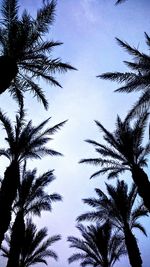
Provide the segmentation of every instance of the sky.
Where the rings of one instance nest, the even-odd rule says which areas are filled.
[[[108,71],[128,71],[122,60],[132,59],[116,42],[115,37],[117,37],[140,49],[140,50],[148,53],[144,37],[144,32],[150,33],[149,29],[150,21],[149,11],[150,9],[150,1],[146,0],[129,0],[121,5],[115,6],[113,0],[57,0],[56,15],[54,24],[50,30],[48,38],[61,41],[63,45],[55,49],[53,56],[57,57],[61,57],[64,62],[68,62],[78,69],[78,71],[71,71],[64,74],[58,74],[57,77],[63,88],[52,87],[43,83],[42,85],[49,102],[49,110],[45,111],[43,107],[32,98],[32,95],[27,95],[25,104],[28,115],[28,119],[32,119],[35,125],[47,118],[51,116],[51,125],[53,125],[67,119],[68,121],[61,131],[56,134],[50,145],[53,148],[64,154],[64,157],[53,158],[49,157],[44,158],[40,161],[33,161],[28,164],[30,168],[36,167],[39,174],[51,169],[55,169],[56,180],[47,189],[49,193],[56,192],[62,195],[64,201],[53,204],[53,209],[51,213],[46,212],[42,214],[41,218],[34,217],[34,220],[37,224],[39,228],[46,226],[50,235],[61,234],[62,240],[53,246],[59,257],[59,261],[48,260],[49,266],[58,267],[68,267],[67,258],[74,252],[66,241],[67,237],[71,235],[79,236],[79,232],[75,229],[77,216],[90,209],[82,203],[82,199],[94,196],[94,188],[98,187],[106,192],[105,182],[113,183],[115,186],[116,180],[108,181],[106,176],[101,176],[91,180],[89,178],[91,174],[95,172],[97,168],[93,166],[83,165],[78,163],[81,158],[87,158],[96,155],[92,146],[83,141],[86,139],[93,139],[97,141],[102,141],[102,136],[95,124],[93,120],[98,120],[107,128],[111,131],[115,129],[115,124],[117,113],[122,118],[124,117],[137,98],[138,94],[121,94],[112,92],[117,88],[117,84],[99,79],[95,76]],[[144,267],[149,267],[150,257],[149,253],[150,241],[150,236],[149,217],[142,221],[146,228],[148,236],[148,239],[138,232],[134,232],[138,240]],[[9,117],[14,118],[15,112],[18,108],[16,103],[12,99],[9,94],[6,93],[0,96],[0,107],[7,113]],[[42,1],[36,0],[32,1],[28,0],[20,0],[20,10],[27,8],[34,16],[36,9],[40,6]],[[116,267],[129,267],[128,259],[125,257],[115,264]],[[9,164],[4,160],[0,162],[1,172]],[[125,174],[124,177],[130,186],[131,182],[130,174]],[[79,266],[79,262],[75,262],[72,267]],[[2,258],[1,267],[5,266]],[[43,267],[40,263],[37,267]]]

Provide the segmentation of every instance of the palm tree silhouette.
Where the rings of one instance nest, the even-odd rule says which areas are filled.
[[[46,40],[45,35],[49,32],[49,28],[51,27],[54,20],[56,2],[55,0],[43,2],[42,7],[38,10],[35,18],[34,19],[25,9],[21,16],[19,16],[19,8],[17,0],[3,0],[1,4],[0,39],[0,93],[3,93],[7,88],[11,94],[18,101],[22,103],[24,92],[29,91],[33,93],[43,104],[46,109],[48,108],[48,102],[43,91],[35,79],[40,78],[56,86],[61,86],[54,76],[56,72],[65,72],[69,70],[76,70],[70,64],[62,62],[60,58],[52,58],[52,50],[57,46],[61,45],[63,43],[50,40]]]
[[[55,259],[57,261],[58,257],[56,253],[52,250],[50,248],[52,244],[60,240],[61,239],[60,235],[55,235],[50,237],[46,239],[47,235],[47,228],[45,227],[39,230],[37,230],[36,226],[32,221],[31,219],[27,219],[25,226],[24,240],[23,244],[21,248],[19,264],[19,267],[28,267],[38,263],[42,263],[46,265],[47,265],[47,260],[45,259],[50,257]],[[9,258],[9,251],[8,247],[4,246],[2,246],[3,257]],[[7,243],[10,248],[10,238],[7,234]]]
[[[130,120],[126,119],[122,122],[118,115],[116,125],[116,130],[112,133],[107,130],[99,121],[95,121],[99,129],[103,132],[104,136],[103,137],[106,142],[106,145],[97,142],[92,140],[85,140],[96,147],[96,151],[100,156],[96,158],[84,159],[79,162],[93,164],[97,166],[101,166],[101,169],[92,175],[91,178],[96,176],[102,174],[108,173],[108,178],[115,178],[120,174],[127,170],[132,173],[132,178],[136,185],[138,189],[138,193],[142,198],[146,207],[150,212],[150,200],[149,196],[150,192],[150,183],[147,176],[142,167],[147,166],[147,161],[146,157],[149,153],[150,149],[150,139],[145,146],[142,146],[142,142],[144,135],[144,133],[148,118],[149,115],[147,111],[142,115],[141,113],[131,127]]]
[[[83,214],[76,219],[79,221],[88,220],[96,220],[100,223],[107,221],[109,219],[113,226],[117,229],[122,232],[125,242],[129,258],[130,263],[132,267],[142,267],[142,261],[136,239],[132,232],[132,228],[136,228],[143,232],[146,236],[146,232],[142,224],[137,220],[143,216],[147,216],[147,212],[143,204],[139,204],[135,207],[134,205],[136,200],[137,194],[137,189],[135,185],[132,185],[131,189],[128,192],[128,185],[123,181],[117,181],[117,186],[115,187],[106,183],[107,188],[108,196],[99,189],[95,189],[97,194],[97,198],[90,198],[82,200],[87,204],[94,208],[96,210]]]
[[[44,128],[48,123],[50,118],[45,120],[37,126],[33,126],[32,121],[26,122],[25,119],[25,113],[22,107],[20,107],[19,114],[16,115],[16,121],[14,127],[8,117],[0,110],[0,120],[2,123],[6,132],[7,136],[6,140],[8,145],[8,149],[0,149],[0,155],[9,158],[10,164],[7,168],[4,174],[4,178],[2,181],[0,192],[0,218],[1,222],[0,229],[0,246],[4,238],[4,234],[7,230],[11,219],[11,210],[13,202],[16,196],[20,181],[20,167],[24,160],[33,159],[41,159],[42,157],[47,155],[52,156],[58,156],[62,154],[46,146],[51,139],[50,137],[64,125],[65,121],[51,127],[44,129]]]
[[[124,48],[128,53],[134,57],[134,62],[124,61],[124,62],[131,71],[129,72],[121,73],[123,72],[108,72],[97,76],[97,77],[108,80],[115,81],[124,85],[120,87],[114,92],[128,92],[126,93],[142,91],[142,93],[140,97],[129,112],[128,117],[131,118],[137,115],[150,107],[150,94],[149,90],[150,86],[150,67],[149,69],[150,61],[150,57],[149,55],[139,51],[138,49],[129,45],[128,43],[116,38],[116,39],[120,46]],[[146,42],[148,46],[148,50],[150,47],[150,39],[149,35],[145,32]]]
[[[53,171],[49,171],[38,177],[36,177],[36,170],[30,171],[26,171],[25,167],[22,176],[21,183],[19,187],[18,194],[17,198],[15,202],[14,208],[16,216],[14,223],[12,227],[10,243],[9,257],[8,260],[7,267],[13,267],[11,266],[19,267],[19,258],[21,250],[24,245],[25,223],[24,218],[28,215],[36,215],[40,216],[43,210],[47,211],[51,211],[52,206],[52,202],[61,200],[61,196],[57,193],[49,194],[45,191],[45,187],[49,185],[54,179]]]
[[[118,233],[114,231],[112,226],[110,222],[108,221],[102,225],[98,225],[96,226],[92,225],[85,227],[81,224],[80,223],[77,227],[80,232],[82,236],[82,238],[77,238],[72,236],[68,237],[68,241],[70,242],[70,247],[77,249],[79,252],[75,253],[68,259],[69,263],[71,263],[75,261],[81,261],[80,266],[91,266],[108,267],[112,267],[115,263],[122,255],[126,254],[126,252],[122,238]]]

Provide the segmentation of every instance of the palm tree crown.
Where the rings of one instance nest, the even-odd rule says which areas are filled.
[[[128,169],[131,172],[133,180],[137,186],[139,195],[143,198],[144,204],[150,212],[150,201],[149,197],[150,191],[150,183],[147,175],[142,168],[143,167],[147,166],[147,157],[150,151],[150,139],[145,146],[142,146],[142,142],[149,114],[148,112],[144,112],[144,114],[140,114],[132,126],[128,117],[122,122],[118,116],[116,124],[116,130],[112,133],[107,130],[100,122],[96,121],[96,123],[99,128],[104,134],[103,138],[106,142],[106,145],[97,142],[93,140],[85,140],[89,143],[96,146],[96,152],[101,156],[96,158],[82,159],[79,163],[88,163],[101,166],[101,169],[94,173],[91,178],[101,174],[107,173],[109,178],[114,178]]]
[[[123,172],[126,170],[132,170],[133,165],[137,165],[140,167],[147,166],[147,160],[146,156],[149,154],[150,148],[150,140],[143,148],[142,141],[144,136],[145,128],[146,127],[149,114],[150,113],[146,112],[139,117],[131,127],[130,121],[125,119],[123,123],[118,115],[116,125],[116,130],[112,133],[107,130],[99,121],[95,121],[97,126],[104,134],[103,138],[106,142],[106,145],[97,142],[93,140],[85,140],[96,147],[96,151],[101,157],[80,160],[80,163],[87,163],[96,165],[100,165],[102,168],[97,172],[92,175],[91,178],[101,174],[108,173],[108,178],[113,178],[118,176],[118,174]]]
[[[42,210],[46,210],[51,211],[52,206],[52,202],[61,200],[61,196],[57,193],[49,194],[45,191],[45,189],[55,178],[53,174],[53,171],[48,171],[41,175],[37,177],[36,174],[37,172],[35,168],[33,171],[26,171],[24,167],[24,169],[20,185],[18,189],[18,192],[17,197],[14,204],[14,208],[13,208],[16,214],[21,210],[22,212],[23,210],[23,217],[24,217],[29,214],[37,215],[40,216]]]
[[[0,83],[0,94],[8,88],[13,97],[20,102],[22,101],[24,92],[31,91],[43,104],[45,108],[48,108],[48,102],[41,88],[34,80],[38,78],[41,78],[53,85],[61,86],[54,76],[56,72],[64,72],[75,69],[70,65],[66,63],[62,63],[60,58],[52,58],[52,52],[53,48],[62,44],[59,42],[55,42],[52,40],[46,40],[45,36],[54,20],[56,2],[55,0],[43,2],[42,7],[38,10],[35,18],[33,18],[25,9],[19,18],[19,8],[17,0],[2,0],[0,12],[1,12],[0,35],[0,64],[1,68]]]
[[[137,222],[140,217],[147,216],[147,212],[145,208],[142,203],[135,204],[137,196],[137,189],[134,183],[129,191],[127,184],[123,181],[117,181],[117,186],[115,187],[109,184],[106,184],[107,190],[109,197],[101,190],[96,187],[95,191],[97,195],[97,198],[91,198],[83,199],[83,202],[95,209],[95,211],[88,212],[79,216],[76,221],[91,220],[96,220],[99,222],[104,222],[109,219],[113,225],[123,232],[124,232],[124,224],[128,224],[130,229],[137,228],[143,232],[146,236],[145,230],[141,223]]]
[[[136,228],[146,235],[146,231],[142,225],[138,220],[140,218],[147,215],[147,211],[143,205],[143,203],[140,203],[136,206],[134,205],[136,200],[137,194],[137,189],[135,185],[132,185],[131,189],[128,192],[128,185],[123,181],[118,181],[116,187],[106,184],[109,197],[99,189],[95,190],[97,194],[97,198],[90,198],[82,200],[96,210],[80,215],[77,219],[79,221],[88,220],[95,220],[99,222],[106,222],[108,219],[114,227],[121,231],[124,237],[126,246],[128,253],[130,262],[132,267],[142,266],[142,261],[136,239],[132,233],[132,228]]]
[[[0,193],[0,215],[1,219],[0,236],[0,246],[4,238],[4,234],[7,230],[11,219],[11,213],[12,205],[16,197],[17,191],[19,187],[20,181],[20,168],[24,160],[33,159],[41,159],[43,156],[48,155],[53,156],[62,155],[62,154],[46,146],[49,140],[51,140],[50,136],[52,135],[63,126],[65,122],[63,122],[52,127],[44,129],[50,119],[45,120],[36,127],[32,125],[32,121],[26,122],[25,119],[25,113],[23,108],[21,105],[19,113],[16,117],[16,122],[14,128],[8,117],[4,113],[0,111],[0,120],[3,125],[7,135],[6,140],[8,144],[8,149],[0,149],[0,155],[6,157],[10,160],[10,164],[7,168],[4,174],[4,178],[2,181]]]
[[[28,267],[38,263],[42,263],[46,265],[47,265],[47,261],[46,258],[52,257],[57,261],[58,257],[55,251],[51,250],[50,248],[52,244],[60,240],[61,239],[60,235],[55,235],[50,237],[46,239],[47,235],[47,228],[45,227],[39,230],[37,230],[36,225],[30,220],[32,219],[28,219],[26,222],[25,226],[25,230],[23,246],[21,248],[20,258],[19,263],[19,267]],[[8,258],[9,256],[9,248],[5,246],[2,247],[2,252],[3,252],[2,256]],[[8,246],[10,247],[10,238],[7,234],[6,241]]]
[[[21,252],[21,248],[24,246],[25,224],[24,219],[28,214],[36,215],[40,216],[43,210],[47,211],[51,211],[52,202],[61,200],[61,196],[57,193],[49,194],[45,191],[45,187],[49,185],[54,179],[53,171],[49,171],[45,173],[38,177],[36,177],[36,170],[30,171],[26,171],[26,167],[24,165],[24,169],[22,175],[21,183],[18,189],[18,194],[14,204],[13,210],[15,211],[16,217],[14,223],[12,227],[10,242],[10,247],[8,260],[7,267],[15,266],[19,267],[19,256]]]
[[[147,108],[149,108],[150,104],[150,57],[149,55],[139,51],[136,47],[131,47],[128,43],[124,42],[117,38],[116,39],[117,41],[121,47],[122,47],[130,54],[134,57],[134,62],[124,61],[124,62],[131,71],[132,72],[124,72],[126,73],[118,72],[110,72],[99,75],[97,77],[108,80],[115,81],[119,83],[123,83],[123,86],[114,91],[119,92],[125,92],[129,93],[134,91],[138,91],[142,90],[143,91],[139,99],[135,104],[129,113],[129,117],[132,117],[140,113]],[[150,47],[150,39],[149,35],[145,32],[146,42],[148,46],[148,50]]]
[[[68,237],[68,241],[70,242],[70,247],[78,249],[79,252],[75,253],[68,259],[69,263],[80,260],[81,261],[80,265],[83,266],[104,267],[112,267],[117,260],[119,260],[120,257],[126,253],[126,252],[122,238],[117,232],[113,231],[112,225],[111,225],[109,221],[106,222],[106,223],[101,226],[97,225],[97,226],[92,225],[85,227],[81,224],[80,223],[77,227],[82,235],[82,239],[77,238],[72,236]]]
[[[11,162],[15,160],[16,161],[21,162],[25,159],[31,158],[40,159],[44,156],[47,155],[55,156],[62,155],[62,154],[52,149],[46,147],[45,145],[51,140],[50,136],[57,132],[64,124],[66,121],[60,123],[54,126],[44,129],[44,128],[48,123],[50,119],[51,118],[49,118],[45,120],[37,126],[33,126],[32,121],[26,122],[25,118],[25,114],[26,115],[22,106],[20,106],[19,112],[20,113],[16,115],[16,120],[14,128],[13,125],[9,118],[0,109],[0,120],[6,132],[7,136],[5,139],[8,145],[8,149],[0,149],[0,156],[4,156],[8,158]]]

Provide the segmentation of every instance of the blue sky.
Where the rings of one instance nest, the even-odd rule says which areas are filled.
[[[50,38],[61,41],[65,44],[55,49],[53,55],[60,57],[65,61],[70,63],[79,70],[61,75],[57,75],[58,79],[64,88],[62,89],[43,84],[43,88],[49,100],[50,105],[48,111],[45,111],[41,105],[30,95],[26,97],[26,108],[28,109],[29,119],[32,118],[34,123],[37,124],[47,117],[52,116],[51,122],[52,124],[68,119],[68,121],[62,130],[54,136],[54,140],[50,145],[64,154],[64,158],[45,158],[40,161],[34,161],[29,164],[30,167],[37,167],[40,174],[49,169],[55,169],[56,179],[48,189],[51,193],[55,191],[63,195],[63,203],[58,203],[53,205],[53,210],[51,214],[43,213],[40,219],[34,218],[39,227],[48,226],[50,236],[57,233],[62,235],[62,239],[58,244],[54,246],[59,256],[59,262],[50,261],[49,266],[58,267],[63,267],[68,266],[67,258],[72,254],[73,250],[68,248],[66,240],[67,236],[72,235],[79,235],[75,228],[76,223],[75,220],[77,216],[89,209],[82,203],[81,199],[86,197],[93,196],[95,187],[99,187],[105,191],[105,187],[106,177],[98,177],[92,180],[89,180],[90,175],[97,169],[91,166],[79,165],[78,161],[82,158],[90,157],[95,155],[94,151],[91,146],[84,142],[85,139],[90,138],[99,141],[102,137],[93,121],[97,119],[109,129],[113,131],[117,114],[123,118],[139,95],[135,94],[117,94],[112,91],[117,88],[117,84],[100,80],[95,76],[107,71],[127,71],[123,61],[130,58],[128,54],[120,48],[116,42],[115,37],[117,37],[128,42],[143,51],[147,52],[144,37],[144,32],[150,33],[149,27],[150,23],[150,18],[149,14],[150,6],[150,1],[146,0],[128,0],[123,4],[118,6],[114,6],[114,0],[58,0],[57,3],[55,23],[50,31]],[[142,234],[135,232],[141,250],[143,261],[143,267],[149,267],[150,258],[149,254],[150,238],[145,238]],[[7,111],[8,115],[13,117],[17,108],[16,104],[7,93],[0,96],[0,105],[3,110]],[[42,1],[36,0],[32,1],[28,0],[20,0],[20,5],[21,9],[26,8],[33,14],[40,5]],[[122,258],[115,266],[129,267],[127,258]],[[149,219],[143,221],[150,237]],[[124,176],[130,185],[131,180],[129,173]],[[8,163],[3,161],[3,168]],[[76,263],[71,265],[74,267],[80,264]],[[115,185],[115,179],[111,182]]]

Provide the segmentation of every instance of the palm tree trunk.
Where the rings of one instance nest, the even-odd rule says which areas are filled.
[[[132,177],[134,181],[137,186],[138,193],[143,200],[145,206],[149,211],[150,213],[150,183],[147,175],[139,166],[135,165],[134,167],[133,165],[132,172]]]
[[[124,230],[125,238],[125,242],[128,254],[130,265],[133,267],[142,267],[142,261],[140,253],[137,242],[135,237],[132,233],[128,225],[125,225]]]
[[[11,220],[11,216],[12,206],[14,200],[16,196],[17,190],[19,183],[20,179],[19,164],[16,162],[12,162],[9,167],[8,166],[5,172],[4,177],[4,178],[2,182],[0,193],[0,248],[2,243],[2,242],[4,239],[4,235],[6,231],[7,231]]]
[[[24,239],[25,227],[24,219],[22,211],[19,211],[16,216],[16,218],[12,228],[12,231],[10,244],[9,259],[8,257],[7,267],[19,267],[19,260],[20,254]]]
[[[14,59],[6,55],[4,56],[0,56],[0,94],[1,94],[10,86],[11,82],[15,77],[17,75],[18,69],[17,65]]]

